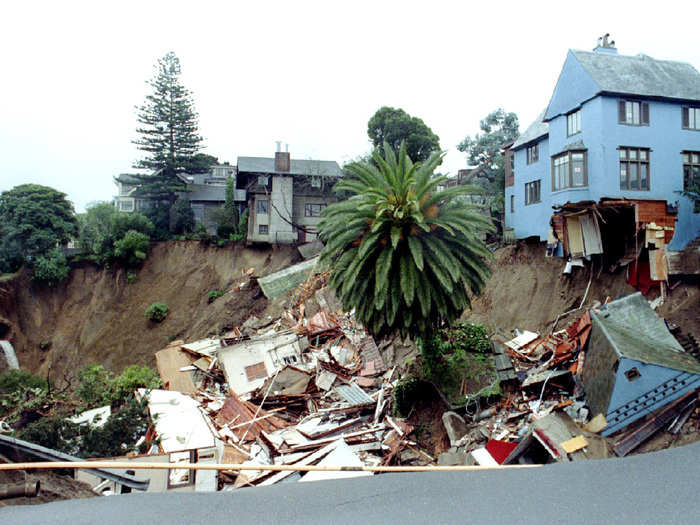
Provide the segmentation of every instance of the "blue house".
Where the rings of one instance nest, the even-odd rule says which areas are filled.
[[[700,387],[700,363],[687,353],[668,330],[663,319],[659,318],[639,292],[611,302],[591,311],[592,329],[582,375],[586,398],[592,415],[603,414],[608,423],[601,434],[608,436]]]
[[[604,38],[592,52],[570,50],[547,107],[511,146],[506,162],[505,227],[513,229],[516,238],[536,237],[558,247],[559,254],[574,256],[606,253],[609,247],[618,249],[617,258],[624,256],[624,239],[637,238],[641,229],[643,238],[656,238],[658,249],[681,250],[700,233],[700,204],[677,193],[692,184],[700,184],[700,74],[691,64],[653,59],[647,55],[621,56],[613,45]]]

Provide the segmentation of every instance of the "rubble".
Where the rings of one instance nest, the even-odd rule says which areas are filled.
[[[609,457],[611,451],[623,456],[661,427],[678,431],[697,410],[697,389],[692,382],[653,414],[628,428],[638,417],[621,426],[598,402],[603,386],[595,381],[594,370],[600,367],[601,354],[610,355],[599,334],[610,336],[617,300],[584,311],[563,329],[555,330],[559,317],[549,333],[517,332],[511,337],[492,336],[491,344],[496,383],[482,393],[464,395],[464,404],[441,414],[450,447],[435,451],[436,459],[418,447],[411,436],[416,427],[390,413],[392,394],[403,364],[397,356],[415,356],[415,347],[397,338],[375,341],[350,313],[342,313],[334,294],[325,288],[314,290],[309,280],[297,290],[298,296],[278,319],[253,317],[220,337],[191,342],[176,341],[156,353],[159,373],[167,390],[140,391],[148,402],[153,424],[145,440],[150,456],[172,464],[164,490],[234,490],[245,487],[373,474],[361,468],[394,465],[480,465],[539,464]],[[178,461],[260,465],[260,470],[230,471],[199,471],[177,468]],[[345,467],[341,469],[306,472],[268,470],[270,466],[299,467]],[[690,363],[688,354],[659,357],[656,349],[655,364]],[[623,430],[616,441],[605,436]],[[317,285],[325,280],[319,275],[310,278]]]

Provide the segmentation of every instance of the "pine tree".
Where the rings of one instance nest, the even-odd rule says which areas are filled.
[[[151,170],[152,175],[138,175],[141,182],[138,194],[160,200],[166,200],[172,203],[176,198],[176,192],[185,190],[185,184],[177,175],[186,172],[200,148],[203,139],[198,134],[197,116],[191,94],[180,82],[181,69],[179,60],[174,53],[170,52],[157,61],[155,76],[147,82],[153,89],[153,93],[146,97],[146,103],[137,108],[138,112],[137,119],[141,126],[136,129],[140,137],[132,142],[147,156],[133,164],[135,168]]]
[[[474,191],[469,186],[456,186],[441,190],[447,178],[433,174],[443,156],[435,152],[424,162],[413,163],[407,154],[406,145],[402,143],[397,155],[388,143],[384,143],[382,157],[376,149],[373,153],[373,162],[364,161],[351,164],[346,168],[356,177],[343,179],[338,186],[352,195],[349,199],[329,206],[324,212],[320,227],[320,237],[326,244],[320,261],[329,266],[331,273],[329,284],[338,295],[346,312],[355,309],[357,318],[376,336],[397,332],[414,336],[427,337],[443,323],[452,323],[470,303],[468,291],[478,295],[488,278],[490,253],[478,235],[493,228],[491,221],[479,214],[474,206],[460,203],[456,197]]]

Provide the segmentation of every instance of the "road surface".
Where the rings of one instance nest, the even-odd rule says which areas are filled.
[[[612,523],[657,524],[700,524],[700,446],[699,442],[685,447],[621,459],[595,460],[525,469],[498,471],[390,474],[362,478],[306,483],[288,483],[267,487],[243,489],[225,493],[201,493],[137,494],[64,501],[35,506],[0,508],[0,524],[143,524],[154,525],[184,523],[189,525],[318,523],[349,524],[385,523],[394,525],[460,523],[478,524],[525,523],[608,524]]]

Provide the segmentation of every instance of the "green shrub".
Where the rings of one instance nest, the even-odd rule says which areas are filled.
[[[137,274],[133,272],[127,272],[126,279],[127,283],[130,284],[135,284],[138,280]]]
[[[155,302],[148,307],[146,311],[146,315],[150,321],[158,323],[162,322],[167,316],[169,312],[168,306],[162,302]]]
[[[175,234],[183,234],[192,231],[195,225],[194,213],[190,205],[190,202],[188,198],[180,195],[173,205],[170,210],[170,231]]]
[[[123,373],[112,381],[112,403],[121,404],[139,388],[145,388],[149,390],[160,388],[162,387],[162,382],[157,372],[151,368],[146,366],[131,365],[126,367]]]
[[[67,280],[70,272],[70,268],[66,258],[62,251],[58,248],[54,248],[43,255],[36,257],[34,264],[33,280],[46,284],[50,286],[54,286]]]
[[[87,366],[78,372],[79,384],[75,394],[85,403],[87,409],[103,406],[111,403],[112,399],[112,384],[115,377],[101,365],[94,364]]]
[[[147,257],[147,252],[150,242],[149,236],[135,230],[128,230],[125,234],[123,238],[114,242],[115,249],[114,251],[116,258],[128,267],[136,266],[142,263]]]
[[[393,390],[393,414],[399,417],[408,417],[411,410],[419,400],[427,398],[429,394],[426,390],[426,384],[415,378],[401,379]]]
[[[35,389],[48,390],[48,385],[46,380],[38,376],[35,376],[22,370],[10,369],[0,375],[0,394],[10,394],[18,391],[24,388]]]
[[[217,299],[225,294],[225,292],[220,290],[210,290],[208,296],[208,303],[211,303]]]

